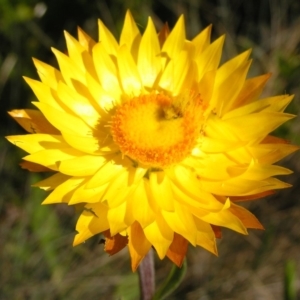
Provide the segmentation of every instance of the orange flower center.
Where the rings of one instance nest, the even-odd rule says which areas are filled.
[[[161,94],[142,95],[138,97],[134,97],[117,108],[112,120],[111,130],[114,141],[119,147],[123,155],[128,156],[135,161],[144,165],[154,167],[165,167],[181,161],[190,154],[200,134],[201,127],[203,123],[203,106],[200,97],[190,93],[187,95],[182,95],[174,98]]]

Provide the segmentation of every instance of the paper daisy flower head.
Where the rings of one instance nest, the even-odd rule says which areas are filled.
[[[9,141],[29,153],[21,165],[31,171],[53,171],[52,176],[34,185],[51,192],[42,204],[63,203],[77,206],[81,211],[77,224],[74,245],[78,245],[93,236],[102,233],[105,237],[105,251],[112,255],[128,245],[134,271],[152,246],[161,260],[166,256],[179,266],[185,257],[188,245],[200,246],[217,255],[216,241],[221,235],[221,228],[225,227],[246,235],[248,228],[263,229],[254,215],[236,203],[246,200],[256,199],[289,186],[273,176],[291,174],[290,170],[273,164],[299,148],[269,134],[276,128],[293,117],[283,112],[294,96],[285,95],[259,99],[269,74],[247,79],[247,73],[251,63],[248,50],[219,66],[224,36],[211,43],[210,36],[211,26],[205,29],[190,41],[185,36],[184,16],[180,17],[170,33],[166,25],[158,34],[150,17],[143,35],[139,31],[129,11],[118,43],[103,23],[99,20],[99,39],[97,43],[79,28],[77,40],[65,32],[67,55],[53,48],[60,70],[34,59],[40,81],[25,78],[38,99],[34,104],[39,110],[13,110],[10,115],[27,130],[29,134],[8,137]]]

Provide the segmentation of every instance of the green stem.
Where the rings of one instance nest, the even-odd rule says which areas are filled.
[[[140,290],[141,292],[140,299],[143,300],[150,300],[153,298],[155,291],[155,275],[154,262],[153,251],[151,248],[150,250],[140,264],[138,271],[139,273]]]

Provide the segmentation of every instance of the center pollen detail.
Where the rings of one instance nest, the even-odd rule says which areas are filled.
[[[174,98],[161,94],[142,95],[131,99],[127,101],[117,108],[115,113],[112,118],[111,131],[114,141],[119,147],[123,155],[127,156],[139,163],[151,167],[166,167],[181,161],[190,154],[200,134],[201,127],[203,123],[203,106],[200,97],[189,93],[189,95],[179,96]]]

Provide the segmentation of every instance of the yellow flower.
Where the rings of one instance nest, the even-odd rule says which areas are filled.
[[[161,260],[167,255],[176,265],[181,265],[189,243],[217,254],[216,240],[221,234],[220,227],[226,227],[243,234],[247,234],[247,228],[262,229],[262,225],[250,212],[235,203],[246,200],[257,199],[289,185],[272,177],[292,173],[287,169],[273,164],[299,148],[268,134],[293,116],[283,112],[294,96],[287,95],[258,99],[270,74],[246,79],[250,63],[250,50],[242,53],[219,67],[224,36],[210,43],[211,26],[205,29],[191,41],[186,39],[183,15],[170,33],[166,25],[158,35],[150,17],[143,36],[139,31],[129,11],[126,16],[119,43],[115,39],[106,27],[99,20],[99,42],[94,41],[79,28],[78,41],[65,32],[68,56],[53,48],[60,70],[34,59],[41,81],[25,78],[39,100],[33,104],[40,110],[16,110],[9,113],[31,134],[7,137],[10,141],[30,154],[24,157],[23,167],[33,171],[55,171],[54,175],[36,184],[40,188],[51,192],[42,204],[65,203],[81,208],[81,214],[77,222],[74,246],[102,232],[106,238],[105,249],[108,253],[113,254],[128,245],[134,271],[153,245]]]

